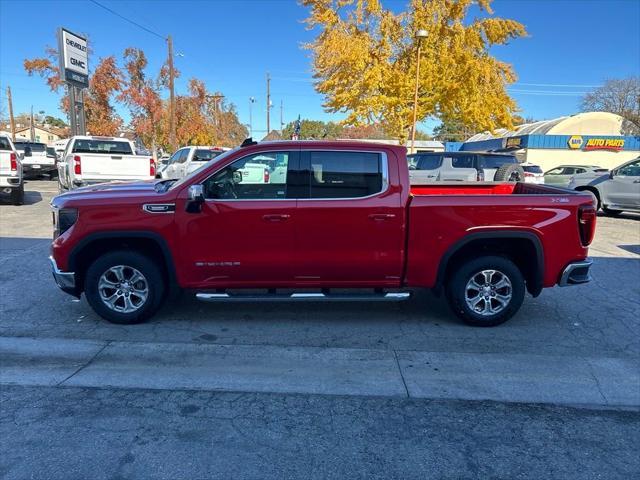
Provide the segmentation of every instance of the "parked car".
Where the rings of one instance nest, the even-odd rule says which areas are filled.
[[[68,192],[53,198],[54,236],[51,263],[56,283],[66,292],[79,297],[83,292],[94,311],[111,322],[125,324],[140,322],[152,316],[173,291],[189,288],[202,301],[289,300],[333,300],[396,301],[409,298],[413,288],[428,288],[445,293],[453,312],[470,325],[489,326],[504,322],[518,311],[527,291],[537,297],[545,287],[574,285],[590,281],[588,251],[595,230],[596,214],[590,195],[523,183],[432,183],[410,187],[405,147],[353,141],[290,141],[273,143],[244,142],[243,146],[224,153],[183,179],[96,186]],[[281,183],[243,183],[239,171],[265,157],[279,157],[287,172]]]
[[[579,191],[588,192],[592,194],[597,207],[602,209],[605,214],[613,216],[617,216],[624,211],[640,212],[640,156],[634,160],[629,161],[610,171],[608,175],[600,175],[593,179],[586,185],[579,185],[575,180],[570,184],[570,188]]]
[[[543,172],[540,166],[527,162],[521,164],[524,171],[524,180],[526,183],[543,184],[545,183],[545,180]]]
[[[600,175],[608,173],[608,169],[597,166],[573,165],[561,165],[544,173],[545,184],[561,187],[568,187],[573,178],[578,175],[581,175],[581,179],[587,180],[584,184],[588,183],[593,179]]]
[[[47,147],[44,143],[25,141],[16,141],[14,145],[17,151],[22,154],[23,175],[27,178],[35,178],[44,175],[48,175],[51,179],[56,171],[56,158],[47,154]]]
[[[153,180],[156,175],[156,167],[154,159],[144,155],[134,155],[134,146],[132,142],[124,138],[93,136],[75,136],[70,139],[64,152],[62,160],[58,164],[59,188],[61,192],[89,185],[114,181],[139,180]]]
[[[202,166],[206,163],[222,153],[223,149],[207,146],[188,146],[180,149],[173,154],[167,161],[166,165],[159,173],[159,177],[165,179],[174,179],[181,178],[191,173]]]
[[[15,148],[13,143],[8,135],[4,134],[0,134],[0,192],[10,195],[11,201],[14,205],[22,205],[24,201],[24,191],[23,174],[21,156]]]
[[[514,155],[509,154],[485,152],[426,152],[408,155],[410,184],[420,184],[432,181],[524,181],[525,177],[523,169]]]

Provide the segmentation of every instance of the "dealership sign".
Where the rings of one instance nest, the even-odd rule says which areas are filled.
[[[567,143],[569,148],[576,150],[581,148],[586,151],[603,150],[616,151],[620,151],[624,149],[625,139],[621,138],[588,138],[585,143],[583,136],[575,135],[570,137]]]
[[[62,74],[64,80],[78,87],[83,88],[88,87],[88,62],[87,39],[77,34],[75,34],[63,28],[59,29],[59,39],[60,67]]]

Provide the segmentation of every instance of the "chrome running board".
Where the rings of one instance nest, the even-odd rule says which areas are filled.
[[[195,294],[197,299],[206,302],[268,302],[281,301],[285,302],[298,301],[318,301],[322,302],[333,301],[343,302],[368,301],[397,302],[407,300],[411,297],[411,292],[392,292],[372,294],[359,294],[339,293],[335,294],[327,293],[302,293],[280,294],[270,294],[258,295],[244,294],[212,293],[200,292]]]

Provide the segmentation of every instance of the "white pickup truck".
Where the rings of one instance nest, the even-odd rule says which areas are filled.
[[[51,179],[56,170],[56,159],[55,155],[50,155],[47,151],[46,143],[17,140],[14,143],[15,150],[22,156],[23,173],[26,178],[37,178],[43,175],[48,175]]]
[[[24,200],[24,189],[22,165],[21,160],[21,156],[16,150],[9,136],[5,134],[0,134],[0,192],[11,195],[11,202],[15,205],[21,205]]]
[[[75,136],[70,139],[58,165],[59,188],[61,192],[84,186],[112,181],[151,180],[156,177],[156,164],[153,158],[147,155],[135,155],[135,146],[132,142],[124,138],[93,136]]]
[[[168,179],[176,179],[185,177],[225,151],[223,148],[210,146],[187,146],[176,151],[171,157],[166,160],[157,175],[159,178]]]

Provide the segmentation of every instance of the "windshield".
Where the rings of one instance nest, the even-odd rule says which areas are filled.
[[[45,152],[46,148],[46,145],[42,143],[19,142],[18,142],[15,142],[15,148],[18,150],[24,150],[27,145],[31,148],[32,152]]]
[[[85,153],[108,154],[120,154],[129,155],[133,153],[129,142],[95,139],[79,139],[74,143],[72,153]]]
[[[197,175],[202,171],[212,165],[226,158],[231,154],[235,153],[240,148],[238,147],[231,150],[222,153],[201,166],[188,175],[179,180],[169,185],[168,190],[172,190],[181,186],[191,181],[192,178]]]
[[[536,165],[522,165],[523,169],[525,172],[539,174],[543,173],[542,168]]]

